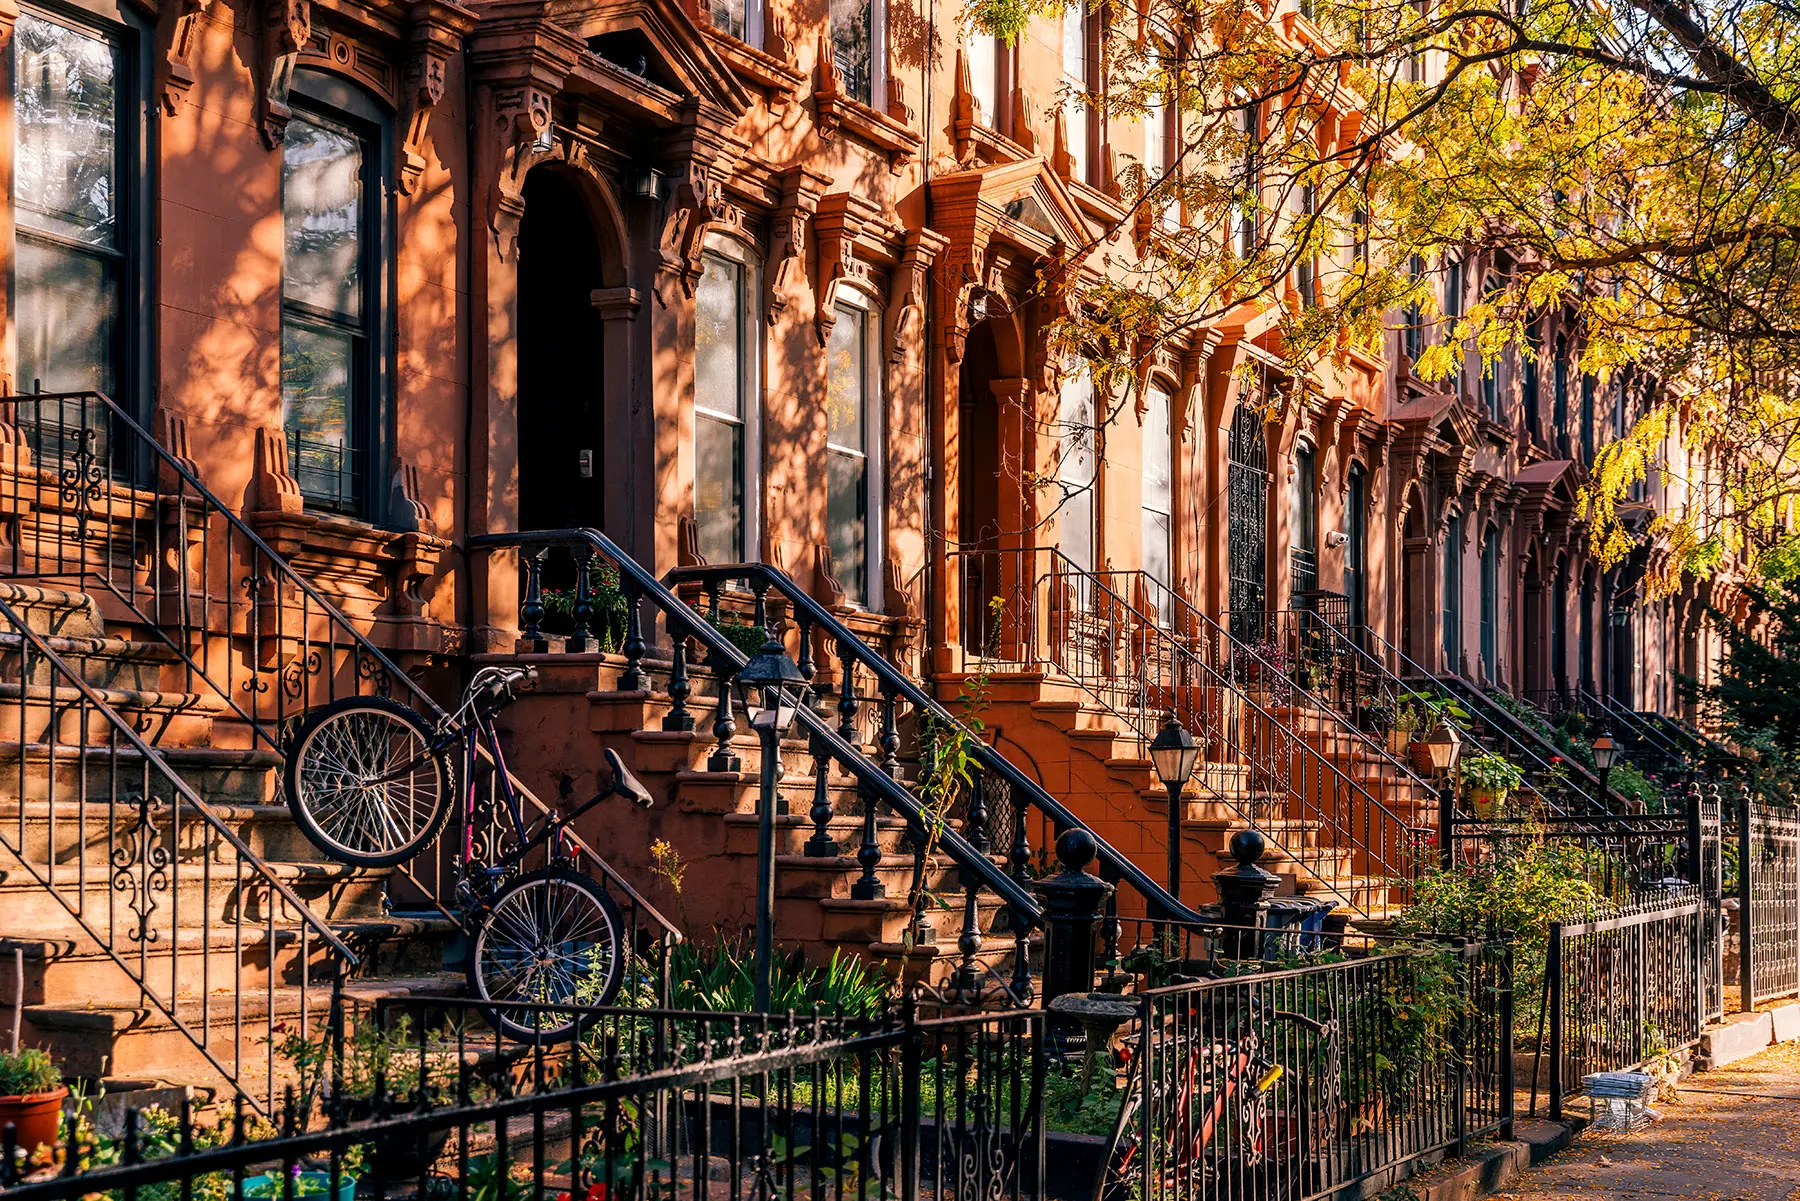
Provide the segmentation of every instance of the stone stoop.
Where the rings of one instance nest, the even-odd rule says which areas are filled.
[[[693,729],[664,729],[675,706],[664,690],[669,665],[644,660],[652,688],[627,692],[616,687],[625,662],[615,654],[478,655],[476,662],[530,663],[540,671],[537,684],[498,719],[510,766],[540,798],[569,797],[576,805],[609,784],[603,751],[614,749],[656,799],[651,809],[606,803],[579,820],[579,833],[692,938],[738,935],[753,930],[761,746],[735,707],[733,729],[722,746],[717,732],[718,704],[715,678],[704,666],[692,669],[687,705]],[[939,851],[930,856],[924,883],[924,923],[916,928],[912,889],[914,862],[905,821],[883,808],[874,822],[876,896],[862,896],[864,811],[856,782],[837,764],[828,764],[822,786],[806,737],[794,734],[782,742],[776,823],[776,942],[802,951],[810,963],[824,962],[835,952],[855,954],[904,979],[944,985],[962,961],[964,894],[957,871]],[[984,891],[977,906],[978,962],[1005,980],[1016,950],[999,902]],[[679,894],[651,853],[659,841],[679,855],[684,874]],[[871,723],[877,706],[864,696],[859,705],[864,752],[879,760]],[[1003,867],[1011,831],[992,831],[993,859]],[[824,830],[832,845],[818,844],[813,811],[820,803],[830,807]],[[825,693],[817,703],[836,721],[836,698]]]
[[[145,789],[167,809],[175,789],[64,681],[59,682],[18,633],[0,633],[0,830],[13,850],[0,850],[0,957],[21,964],[17,994],[26,1042],[45,1047],[71,1077],[104,1081],[111,1087],[188,1086],[204,1100],[229,1091],[192,1039],[153,1003],[115,957],[128,961],[188,1029],[205,1034],[212,1054],[229,1061],[236,1023],[245,1022],[243,1079],[267,1084],[267,1046],[250,1044],[249,1023],[322,1014],[330,1000],[328,954],[321,940],[269,923],[268,894],[241,872],[236,848],[186,802],[176,813],[179,843],[163,846],[181,871],[159,892],[144,929],[114,879],[114,857],[131,843],[142,817],[134,796]],[[449,920],[395,918],[386,913],[386,885],[394,869],[359,869],[329,861],[300,833],[277,789],[278,755],[249,743],[249,731],[167,645],[109,635],[103,603],[79,591],[0,581],[0,598],[155,748],[208,809],[364,961],[351,987],[364,997],[464,991],[460,970],[446,972],[445,951],[455,932]]]

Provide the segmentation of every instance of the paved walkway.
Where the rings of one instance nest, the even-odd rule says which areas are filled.
[[[1590,1201],[1598,1197],[1628,1201],[1679,1198],[1694,1201],[1800,1201],[1800,1044],[1786,1044],[1718,1071],[1698,1074],[1682,1082],[1679,1096],[1659,1103],[1662,1120],[1647,1130],[1631,1135],[1583,1134],[1574,1145],[1525,1175],[1512,1190],[1499,1195],[1518,1201]]]

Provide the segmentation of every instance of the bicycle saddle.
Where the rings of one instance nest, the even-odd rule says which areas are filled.
[[[641,807],[650,807],[653,803],[653,797],[637,778],[625,766],[616,751],[607,747],[603,752],[613,774],[611,793],[628,799]]]

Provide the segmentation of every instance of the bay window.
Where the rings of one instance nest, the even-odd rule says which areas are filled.
[[[390,189],[386,172],[392,156],[382,112],[368,98],[336,78],[300,71],[294,82],[293,108],[282,146],[282,198],[284,237],[281,336],[282,407],[290,470],[308,504],[358,517],[369,517],[378,498],[371,482],[380,462],[388,382],[385,327],[390,279],[387,271]]]
[[[702,258],[703,271],[695,293],[695,450],[694,513],[699,553],[710,563],[742,562],[754,554],[750,531],[755,528],[754,441],[758,370],[754,337],[756,326],[751,261],[730,242],[714,238]]]
[[[876,343],[878,327],[874,312],[859,300],[838,299],[827,352],[827,534],[837,578],[849,602],[872,607],[879,544],[880,355]]]

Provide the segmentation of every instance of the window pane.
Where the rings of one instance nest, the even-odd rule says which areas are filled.
[[[746,33],[746,0],[710,0],[711,21],[714,27],[742,40]]]
[[[867,558],[867,458],[833,450],[828,453],[828,539],[838,580],[843,587],[848,600],[858,603],[866,602]]]
[[[699,552],[711,563],[741,562],[743,556],[743,426],[700,414],[696,418],[695,513]]]
[[[1170,398],[1167,393],[1151,387],[1147,392],[1147,407],[1143,425],[1144,450],[1143,455],[1143,503],[1146,508],[1168,514],[1172,506],[1172,445],[1170,415]]]
[[[291,467],[303,495],[348,508],[355,503],[356,448],[353,436],[353,365],[356,353],[354,340],[349,334],[305,326],[291,320],[284,322],[282,341],[283,421],[288,435]]]
[[[867,315],[864,310],[840,304],[836,307],[837,319],[832,329],[828,350],[827,403],[827,437],[830,444],[861,454],[866,453],[865,425],[866,413],[865,383],[866,379],[866,329]]]
[[[19,205],[18,223],[96,246],[116,246],[115,178],[117,122],[115,104],[116,67],[113,47],[104,38],[28,14],[20,16],[15,29],[17,138],[15,194]]]
[[[1088,82],[1085,5],[1075,4],[1064,9],[1062,21],[1062,65],[1064,90],[1069,93],[1064,108],[1069,152],[1073,161],[1072,171],[1075,179],[1087,183],[1088,141],[1086,106],[1079,94],[1085,92]]]
[[[864,103],[870,103],[872,79],[872,0],[829,0],[829,16],[835,64],[847,93],[853,98]]]
[[[744,416],[742,397],[743,368],[741,312],[743,264],[710,253],[704,257],[704,270],[695,294],[695,406],[723,416],[740,419]]]
[[[1059,398],[1059,438],[1061,450],[1057,477],[1062,486],[1060,497],[1059,545],[1062,552],[1075,566],[1085,571],[1093,570],[1093,486],[1096,460],[1092,381],[1084,367],[1067,373],[1062,383]]]
[[[283,203],[285,222],[284,297],[353,319],[361,314],[363,147],[357,138],[297,116],[287,126],[283,155]]]
[[[980,111],[979,116],[980,122],[991,128],[997,128],[999,124],[997,80],[997,45],[995,37],[990,33],[973,32],[968,36],[967,55],[971,91]]]
[[[1152,600],[1157,610],[1155,617],[1166,625],[1173,617],[1172,593],[1172,565],[1171,520],[1168,514],[1145,510],[1143,527],[1143,568],[1146,575],[1163,586]]]
[[[16,278],[19,300],[17,323],[20,388],[30,388],[36,379],[46,391],[96,390],[114,393],[113,353],[116,312],[116,288],[110,263],[79,252],[37,244],[24,236],[17,239]]]

